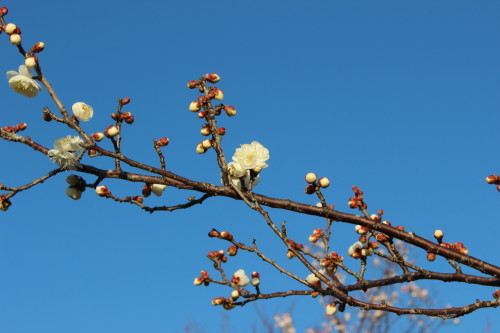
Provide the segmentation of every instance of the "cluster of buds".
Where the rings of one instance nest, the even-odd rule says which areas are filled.
[[[349,207],[352,208],[367,209],[367,204],[363,201],[364,197],[363,192],[357,186],[353,186],[352,189],[355,195],[350,198],[348,204]]]
[[[189,81],[187,84],[188,88],[192,89],[199,88],[200,92],[203,92],[203,88],[201,86],[201,81],[203,80],[207,81],[211,83],[215,83],[219,81],[220,81],[220,77],[218,74],[214,73],[208,73],[204,75],[201,80],[197,80]]]
[[[260,285],[260,274],[257,272],[252,272],[252,278],[250,282],[253,285],[251,286],[258,287],[256,286]]]
[[[325,188],[329,187],[330,183],[329,179],[325,177],[322,177],[318,179],[317,175],[311,172],[311,173],[306,174],[305,179],[308,184],[304,190],[306,194],[311,194],[315,193],[317,189],[321,188]]]
[[[0,198],[0,210],[5,211],[12,205],[11,201],[3,195],[1,195]]]
[[[70,185],[67,189],[66,192],[67,196],[74,200],[78,200],[81,198],[82,192],[84,192],[86,188],[86,184],[85,180],[81,177],[77,175],[71,174],[66,178],[66,182]]]
[[[95,190],[98,195],[102,197],[106,197],[111,195],[111,191],[105,186],[104,185],[100,186],[97,186],[95,189]]]
[[[207,152],[212,146],[212,141],[208,139],[206,139],[201,142],[197,144],[196,148],[196,152],[199,154],[203,154]]]
[[[378,232],[375,236],[376,240],[380,242],[383,242],[390,241],[392,238],[393,237],[386,234]],[[388,221],[382,221],[382,225],[383,224],[390,226],[391,226],[391,223]],[[400,230],[404,230],[404,227],[402,226],[397,226],[396,228]]]
[[[354,259],[358,259],[366,257],[372,255],[375,249],[379,248],[379,244],[376,242],[368,242],[364,244],[362,242],[358,241],[349,247],[348,251],[348,255],[354,258]]]
[[[226,262],[227,262],[227,257],[224,256],[225,252],[222,250],[218,250],[220,251],[209,251],[207,255],[207,258],[215,262],[215,263]]]
[[[222,305],[224,309],[229,310],[233,309],[236,306],[233,304],[233,300],[231,298],[217,297],[218,298],[214,298],[211,303],[215,306],[220,305]]]
[[[324,232],[323,230],[318,228],[319,229],[314,229],[312,233],[309,237],[309,241],[312,243],[315,243],[324,236]]]
[[[112,125],[111,125],[105,129],[104,134],[106,137],[111,138],[117,136],[119,134],[119,130],[116,126]]]
[[[20,27],[13,23],[9,23],[4,26],[3,27],[3,31],[9,35],[10,35],[9,39],[12,45],[20,45],[22,40]],[[6,7],[1,7],[4,8]]]
[[[14,133],[25,130],[27,127],[27,123],[20,123],[14,126],[6,126],[2,128],[5,131],[10,133]]]
[[[320,265],[323,267],[336,267],[338,263],[342,263],[344,259],[342,256],[341,256],[336,252],[331,252],[331,253],[326,256],[326,257],[321,259],[320,261]]]
[[[111,114],[111,118],[116,121],[123,121],[128,124],[132,124],[133,123],[135,119],[131,112],[124,112],[122,113],[113,113]]]
[[[455,251],[456,252],[467,255],[469,253],[468,249],[464,246],[464,244],[460,242],[450,243],[441,242],[440,245],[446,248],[448,248]]]
[[[196,277],[194,280],[194,285],[197,286],[203,284],[206,286],[208,286],[210,281],[210,276],[208,272],[204,270],[202,270],[199,277]]]
[[[497,191],[499,191],[500,193],[500,175],[491,175],[487,177],[486,176],[486,181],[488,184],[492,184],[497,185]]]
[[[297,251],[303,251],[303,245],[292,240],[293,239],[288,239],[287,241],[290,248],[294,249]],[[295,257],[295,255],[292,250],[288,249],[286,255],[288,259],[291,259]]]

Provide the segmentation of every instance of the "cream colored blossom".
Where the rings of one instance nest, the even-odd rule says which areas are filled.
[[[241,145],[241,147],[236,149],[234,156],[232,157],[233,161],[239,164],[243,169],[248,170],[252,169],[256,167],[264,168],[268,166],[266,162],[269,158],[269,151],[257,141],[254,141],[250,144],[245,144]]]
[[[62,138],[54,141],[54,149],[48,150],[48,155],[52,160],[52,161],[60,166],[64,169],[69,169],[74,170],[81,165],[78,161],[74,152],[80,149],[80,143],[83,143],[82,139],[76,136],[75,137],[67,136],[66,138]]]
[[[11,88],[16,92],[30,98],[35,97],[42,88],[36,81],[32,79],[33,73],[24,65],[19,66],[19,73],[15,71],[9,71],[5,74],[9,80],[8,82]]]
[[[243,269],[240,269],[234,273],[232,277],[232,282],[238,286],[239,287],[243,287],[249,284],[250,282],[250,280]]]
[[[93,116],[93,108],[90,106],[82,102],[77,102],[72,105],[72,111],[75,117],[80,120],[82,121],[86,121],[90,120]]]

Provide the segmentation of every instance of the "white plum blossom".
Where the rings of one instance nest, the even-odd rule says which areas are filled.
[[[35,97],[42,88],[36,81],[32,79],[33,73],[24,65],[19,66],[19,73],[15,71],[9,71],[5,74],[9,80],[8,82],[11,88],[16,92],[30,98]]]
[[[159,184],[155,184],[151,185],[151,192],[155,194],[156,196],[160,197],[165,189],[167,188],[167,185]]]
[[[48,155],[52,160],[52,161],[60,166],[64,169],[70,170],[70,169],[74,170],[81,165],[78,161],[74,152],[80,149],[80,143],[83,142],[81,138],[76,136],[75,137],[67,136],[66,138],[62,138],[54,141],[54,149],[48,150]]]
[[[362,249],[363,247],[363,245],[360,241],[356,242],[352,245],[349,247],[348,251],[348,255],[351,256],[355,253],[357,249]]]
[[[72,111],[75,117],[80,120],[82,121],[86,121],[90,120],[93,116],[93,108],[90,106],[82,102],[77,102],[72,105]]]
[[[236,149],[234,156],[232,157],[233,161],[239,164],[243,169],[248,170],[253,169],[257,167],[264,168],[268,166],[266,162],[269,158],[269,151],[257,141],[254,141],[250,144],[245,144],[241,145],[241,147]]]
[[[254,141],[250,144],[245,144],[241,145],[241,148],[236,149],[234,156],[232,156],[233,162],[228,163],[228,171],[232,184],[241,189],[242,188],[241,179],[243,178],[245,187],[249,187],[251,178],[250,173],[252,169],[255,173],[259,173],[263,167],[264,168],[268,166],[266,162],[269,158],[269,151],[257,141]],[[260,177],[257,175],[253,181],[253,186],[257,185],[260,181]]]
[[[246,275],[244,270],[242,269],[240,269],[234,273],[232,277],[232,282],[238,286],[239,287],[243,287],[249,284],[250,282],[250,280],[248,276]]]

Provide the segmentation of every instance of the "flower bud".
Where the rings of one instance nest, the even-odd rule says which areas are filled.
[[[17,34],[11,34],[9,40],[12,45],[17,45],[21,44],[22,39],[21,35]]]
[[[498,175],[490,175],[486,177],[486,182],[489,184],[498,184],[500,180],[500,179]]]
[[[198,154],[202,154],[206,153],[206,151],[203,146],[202,143],[198,143],[196,147],[196,151]]]
[[[4,30],[7,34],[11,35],[12,34],[16,31],[17,27],[16,25],[12,23],[8,23],[4,28]]]
[[[66,191],[67,196],[74,200],[79,200],[81,197],[82,193],[78,188],[71,186],[67,188]]]
[[[32,47],[31,51],[34,53],[38,53],[44,50],[45,44],[42,42],[38,42]]]
[[[125,119],[132,116],[132,113],[130,112],[123,112],[120,116],[121,119]]]
[[[444,236],[444,232],[443,231],[438,229],[434,231],[434,236],[439,243],[441,242]]]
[[[317,179],[317,178],[316,174],[315,174],[311,172],[311,173],[306,174],[305,178],[306,182],[310,184],[314,183]]]
[[[30,56],[25,59],[25,63],[26,67],[31,68],[37,67],[36,66],[38,62],[38,57],[34,56]],[[13,36],[12,34],[11,37]]]
[[[167,146],[169,143],[169,138],[164,137],[160,139],[157,142],[158,146],[160,147]]]
[[[106,196],[111,195],[111,193],[107,188],[106,186],[97,186],[95,190],[98,195],[101,196]]]
[[[212,147],[212,141],[208,139],[206,139],[202,141],[202,145],[204,149],[208,149]]]
[[[104,135],[109,138],[117,136],[119,133],[119,131],[117,127],[113,125],[111,125],[104,131]]]
[[[207,114],[205,111],[201,111],[199,112],[198,112],[197,116],[201,119],[205,118]]]
[[[436,257],[436,254],[432,253],[427,253],[427,256],[426,257],[428,261],[431,261],[429,262],[435,261]]]
[[[135,118],[133,117],[135,116],[130,116],[125,118],[124,117],[124,121],[128,124],[130,124],[134,123]]]
[[[217,130],[219,135],[220,135],[222,136],[226,134],[226,129],[223,127],[219,127]]]
[[[233,235],[230,233],[226,231],[222,231],[220,234],[220,237],[221,239],[230,240],[228,241],[233,240]]]
[[[204,136],[209,136],[211,133],[211,131],[209,127],[205,127],[200,130],[200,134]]]
[[[224,94],[222,90],[218,89],[215,92],[215,96],[213,97],[217,100],[223,100],[224,96]]]
[[[105,136],[102,132],[98,132],[94,133],[90,136],[95,142],[99,142],[102,141]]]
[[[491,295],[496,299],[500,299],[500,289],[498,289]]]
[[[315,193],[315,186],[311,185],[310,185],[306,186],[306,187],[304,191],[307,194],[311,194]]]
[[[200,277],[196,277],[198,278],[195,278],[193,283],[196,287],[197,286],[201,285],[204,281],[204,279]]]
[[[330,184],[330,182],[328,178],[324,177],[323,177],[318,180],[318,185],[323,188],[327,188]]]
[[[0,7],[0,17],[2,17],[6,15],[7,15],[8,11],[8,8],[4,7]]]
[[[220,233],[217,230],[213,229],[208,233],[208,235],[209,237],[214,238],[218,238],[220,237]]]
[[[144,201],[143,197],[141,196],[136,196],[132,197],[132,199],[140,203],[143,203]]]
[[[20,123],[15,126],[15,130],[18,131],[22,131],[26,129],[27,127],[27,123],[23,122],[24,123]]]
[[[240,297],[240,293],[239,290],[236,289],[232,291],[231,294],[231,298],[234,302],[236,300]]]
[[[237,254],[238,250],[239,249],[235,246],[230,246],[227,250],[227,254],[230,256],[235,256]]]
[[[291,250],[287,250],[287,251],[286,255],[288,259],[291,259],[295,257],[295,255]]]
[[[194,101],[192,102],[191,102],[189,106],[189,110],[193,112],[197,112],[201,109],[201,105],[198,101]]]
[[[229,117],[235,116],[237,113],[236,109],[234,107],[230,106],[227,106],[224,108],[226,113]]]
[[[335,304],[328,304],[325,309],[326,313],[328,316],[332,316],[337,312],[337,308]]]
[[[216,83],[216,82],[220,81],[220,77],[219,75],[215,73],[210,73],[212,74],[206,74],[205,76],[206,80],[212,83]]]
[[[187,84],[188,88],[193,89],[197,87],[197,86],[201,84],[199,83],[201,82],[197,81],[192,80],[194,81],[189,81]]]
[[[167,185],[161,184],[154,184],[150,186],[151,192],[155,194],[156,196],[160,197],[165,189],[167,188]]]

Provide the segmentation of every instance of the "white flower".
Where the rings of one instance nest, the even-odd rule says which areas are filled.
[[[77,151],[80,147],[80,143],[83,142],[81,138],[68,136],[66,138],[62,138],[54,141],[54,149],[48,150],[48,155],[52,160],[52,161],[60,166],[64,169],[71,169],[75,170],[77,167],[81,166],[73,152]]]
[[[249,284],[250,282],[250,280],[243,269],[240,269],[234,273],[232,277],[232,282],[238,286],[241,287],[243,287]]]
[[[40,85],[33,79],[32,80],[33,74],[24,64],[19,67],[19,73],[15,71],[8,71],[6,75],[9,80],[8,82],[11,88],[16,92],[30,98],[35,97],[38,93],[38,91],[42,89]]]
[[[90,106],[82,102],[77,102],[72,105],[72,111],[75,117],[78,119],[82,121],[86,121],[90,120],[93,116],[93,108]]]
[[[166,189],[167,185],[159,184],[154,184],[151,186],[151,190],[156,196],[160,197],[165,189]]]
[[[250,144],[243,144],[240,148],[236,149],[234,156],[232,157],[233,161],[239,164],[243,169],[248,170],[258,167],[264,168],[268,166],[266,162],[269,158],[269,151],[257,141],[254,141]]]
[[[328,316],[332,316],[337,312],[337,308],[335,304],[328,304],[325,309],[325,311]]]
[[[232,177],[237,178],[242,177],[247,175],[247,170],[243,169],[243,167],[238,163],[234,162],[230,162],[227,166],[228,166],[229,175]]]

